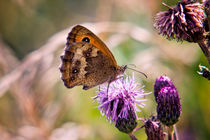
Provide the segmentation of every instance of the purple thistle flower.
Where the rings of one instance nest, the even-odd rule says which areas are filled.
[[[151,93],[144,93],[144,87],[139,87],[139,83],[135,83],[134,74],[132,77],[126,76],[124,79],[120,78],[109,85],[109,89],[107,85],[102,85],[102,86],[96,97],[99,104],[100,104],[98,108],[101,111],[102,115],[105,115],[106,119],[110,121],[110,122],[114,122],[115,126],[116,127],[121,131],[127,133],[129,133],[133,131],[137,124],[136,119],[137,121],[137,116],[136,111],[140,111],[139,107],[143,108],[146,105],[142,102],[146,100],[147,99],[144,99],[145,95],[149,94]]]
[[[172,8],[164,4],[164,5],[168,7],[170,9],[167,11],[158,12],[155,18],[155,22],[154,27],[159,30],[159,34],[164,35],[162,36],[167,36],[168,39],[173,39],[177,38],[178,42],[180,40],[185,40],[191,42],[198,42],[203,39],[205,38],[204,32],[203,21],[205,17],[204,10],[203,12],[202,6],[203,5],[198,2],[193,1],[195,0],[182,0],[182,1],[177,3],[179,4]]]
[[[162,88],[167,86],[174,87],[175,89],[175,87],[170,78],[166,76],[160,76],[160,77],[156,79],[154,86],[154,93],[155,99],[157,102],[157,97],[159,92]]]
[[[157,101],[157,118],[164,124],[168,126],[170,126],[176,123],[178,120],[180,116],[181,112],[181,107],[179,95],[176,89],[176,88],[168,86],[169,87],[163,87],[158,94]]]

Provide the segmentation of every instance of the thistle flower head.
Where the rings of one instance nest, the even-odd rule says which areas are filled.
[[[181,112],[181,107],[179,95],[176,89],[176,88],[168,86],[169,87],[163,87],[158,94],[157,101],[157,118],[164,124],[168,126],[175,124],[178,120],[180,116]]]
[[[110,84],[109,87],[105,85],[102,86],[98,92],[97,96],[96,96],[99,103],[99,110],[101,111],[102,115],[105,115],[107,120],[111,121],[109,122],[114,122],[115,126],[116,127],[121,131],[127,133],[131,132],[136,126],[137,124],[136,119],[137,121],[137,116],[136,111],[140,111],[139,107],[143,108],[146,105],[142,102],[146,100],[144,98],[147,93],[144,93],[144,91],[143,87],[139,87],[139,83],[135,83],[134,74],[132,77],[126,76],[123,80],[122,78],[118,79]]]
[[[205,17],[204,11],[202,9],[202,5],[198,2],[193,1],[195,0],[183,0],[177,4],[174,8],[169,7],[169,11],[164,11],[157,13],[156,17],[155,18],[155,22],[154,27],[159,30],[159,33],[164,36],[167,36],[168,39],[173,39],[177,38],[178,42],[180,40],[185,40],[191,42],[198,42],[204,38],[204,34],[203,21]]]
[[[156,79],[154,86],[154,92],[155,100],[157,101],[158,94],[160,90],[164,87],[168,86],[172,87],[176,88],[175,87],[171,80],[168,76],[160,76],[160,77]]]

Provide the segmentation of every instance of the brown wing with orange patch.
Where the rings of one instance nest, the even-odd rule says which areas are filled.
[[[71,44],[71,43],[78,42],[86,42],[92,44],[101,51],[101,52],[109,57],[116,67],[118,67],[116,61],[114,57],[110,51],[107,47],[96,35],[86,28],[80,25],[75,25],[77,26],[73,27],[67,38],[67,46]]]

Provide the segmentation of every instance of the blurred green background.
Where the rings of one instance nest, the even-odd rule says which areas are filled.
[[[97,87],[84,92],[81,87],[76,87],[72,89],[66,89],[60,78],[60,74],[58,68],[61,62],[59,57],[63,52],[66,38],[71,26],[78,24],[82,24],[89,28],[99,36],[110,48],[114,55],[119,65],[131,64],[135,64],[137,69],[147,74],[149,78],[145,79],[142,75],[135,73],[136,78],[138,82],[145,86],[145,91],[149,92],[153,91],[153,85],[156,78],[162,75],[168,75],[172,79],[178,90],[181,98],[182,110],[182,114],[177,125],[180,140],[206,140],[210,138],[210,105],[208,100],[210,99],[210,82],[197,74],[199,63],[208,66],[207,61],[201,51],[197,44],[184,42],[169,41],[157,34],[153,27],[154,15],[159,11],[168,9],[160,4],[163,2],[172,5],[176,4],[176,0],[167,0],[163,1],[151,0],[52,0],[1,0],[0,3],[0,140],[8,140],[12,139],[25,140],[55,139],[70,140],[114,140],[118,139],[125,140],[130,138],[127,135],[120,132],[111,124],[103,118],[97,108],[98,104],[91,99],[96,93]],[[146,107],[138,115],[144,119],[156,114],[156,104],[154,101],[153,93],[147,97]],[[143,128],[134,134],[140,139],[147,139]],[[133,72],[127,69],[126,73],[130,74]]]

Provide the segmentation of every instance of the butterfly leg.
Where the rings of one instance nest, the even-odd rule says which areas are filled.
[[[124,79],[125,81],[124,76],[121,76],[116,79],[122,79],[124,82]]]
[[[100,84],[99,86],[99,92],[100,90]]]
[[[107,94],[108,94],[110,82],[109,81],[107,88]]]

